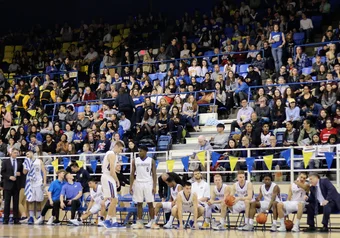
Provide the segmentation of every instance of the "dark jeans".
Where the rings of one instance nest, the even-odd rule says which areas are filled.
[[[314,218],[316,214],[323,214],[322,224],[326,227],[328,227],[330,216],[331,213],[338,212],[336,205],[334,202],[335,201],[330,201],[327,205],[322,207],[318,202],[319,201],[315,201],[318,203],[310,203],[306,206],[307,212],[307,223],[310,227],[314,227],[315,225],[315,223]]]
[[[234,101],[235,105],[238,105],[239,106],[241,101],[244,99],[248,99],[248,94],[247,94],[243,92],[238,92],[240,93],[234,93]]]
[[[44,217],[49,209],[52,209],[52,216],[56,216],[56,212],[54,206],[55,205],[51,206],[49,201],[47,201],[41,212],[41,216]],[[58,217],[55,219],[59,220],[59,214]],[[59,213],[59,207],[58,209],[58,215]],[[57,202],[56,200],[54,203]]]
[[[232,122],[231,125],[231,132],[234,132],[235,130],[235,128],[241,129],[237,121],[238,120],[236,120]]]
[[[19,189],[15,186],[10,190],[4,190],[4,198],[5,202],[4,209],[4,221],[7,222],[9,221],[10,211],[11,200],[13,196],[13,218],[14,222],[18,222],[19,218]]]
[[[71,219],[74,219],[75,217],[75,215],[78,209],[80,208],[81,204],[79,200],[73,200],[71,201],[71,205],[68,205],[68,202],[70,202],[66,200],[65,202],[64,200],[64,204],[68,207],[71,207]],[[58,219],[59,221],[59,213],[60,205],[60,201],[56,201],[55,203],[54,201],[54,208],[57,221]]]
[[[176,140],[180,140],[182,137],[183,126],[179,124],[175,124],[173,120],[170,120],[169,125],[169,131],[170,133],[177,130],[176,139]]]

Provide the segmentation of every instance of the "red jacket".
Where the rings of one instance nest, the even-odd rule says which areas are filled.
[[[96,95],[92,92],[89,93],[91,94],[86,94],[86,92],[83,96],[83,101],[95,100],[96,99]]]
[[[328,139],[331,134],[333,134],[337,135],[337,129],[335,128],[331,128],[333,129],[329,130],[326,128],[322,130],[320,134],[320,139],[322,143],[327,143]]]

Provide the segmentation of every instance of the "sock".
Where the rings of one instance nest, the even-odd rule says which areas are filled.
[[[300,219],[296,219],[295,221],[295,225],[299,226],[300,224]]]
[[[273,225],[277,225],[277,221],[275,220],[273,220]]]
[[[117,221],[116,217],[112,217],[112,223],[116,223]]]
[[[220,218],[220,224],[224,225],[225,223],[225,219],[224,218]]]
[[[281,218],[280,220],[280,224],[283,228],[285,226],[284,222],[284,218]]]
[[[253,225],[254,221],[253,219],[249,219],[249,225]]]
[[[249,224],[249,218],[245,218],[245,224]]]
[[[111,220],[112,217],[108,215],[106,216],[106,220]]]
[[[30,217],[34,217],[34,211],[29,211],[29,215]]]
[[[172,225],[174,218],[175,217],[171,215],[169,219],[168,223]]]
[[[156,221],[158,217],[158,216],[155,215],[154,217],[154,221]]]
[[[205,220],[205,222],[210,223],[210,217],[206,217]]]
[[[41,211],[38,211],[36,212],[38,219],[41,215]]]

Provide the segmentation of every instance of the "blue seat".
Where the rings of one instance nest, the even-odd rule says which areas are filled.
[[[306,75],[310,75],[312,70],[312,67],[306,67],[302,69],[302,74]]]
[[[314,29],[320,30],[322,25],[322,16],[312,16],[311,18],[313,25]]]
[[[84,112],[84,106],[80,106],[77,108],[77,112],[80,113],[80,112]]]
[[[294,33],[293,38],[294,42],[296,45],[300,45],[304,43],[305,36],[304,32],[296,32],[298,33]]]
[[[157,76],[158,74],[158,79],[161,80],[166,76],[166,73],[158,73]]]
[[[228,37],[231,35],[232,37],[234,30],[234,29],[230,27],[226,27],[224,30],[225,35]]]
[[[149,74],[149,78],[153,81],[157,79],[158,79],[158,75],[156,74]]]
[[[99,106],[97,105],[92,105],[90,106],[91,108],[92,113],[93,112],[97,112],[99,110]]]
[[[208,56],[209,57],[214,55],[214,52],[212,51],[206,51],[204,54],[204,56]]]
[[[201,83],[205,80],[201,77],[197,78],[196,77],[196,81],[199,83]]]
[[[224,72],[224,66],[220,66],[220,71],[223,72]]]
[[[283,144],[283,139],[284,133],[282,132],[277,132],[276,135],[277,144],[278,146],[282,146]]]
[[[247,72],[249,65],[250,64],[242,64],[240,65],[239,66],[239,73],[247,73]]]
[[[325,56],[321,56],[321,61],[322,63],[326,63],[326,57]],[[313,57],[312,59],[312,63],[313,65],[316,61],[316,57]]]

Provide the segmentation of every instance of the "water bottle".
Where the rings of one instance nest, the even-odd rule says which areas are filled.
[[[275,182],[281,182],[282,180],[282,172],[278,171],[280,170],[280,166],[278,165],[276,165],[275,168],[276,172],[275,173]]]

